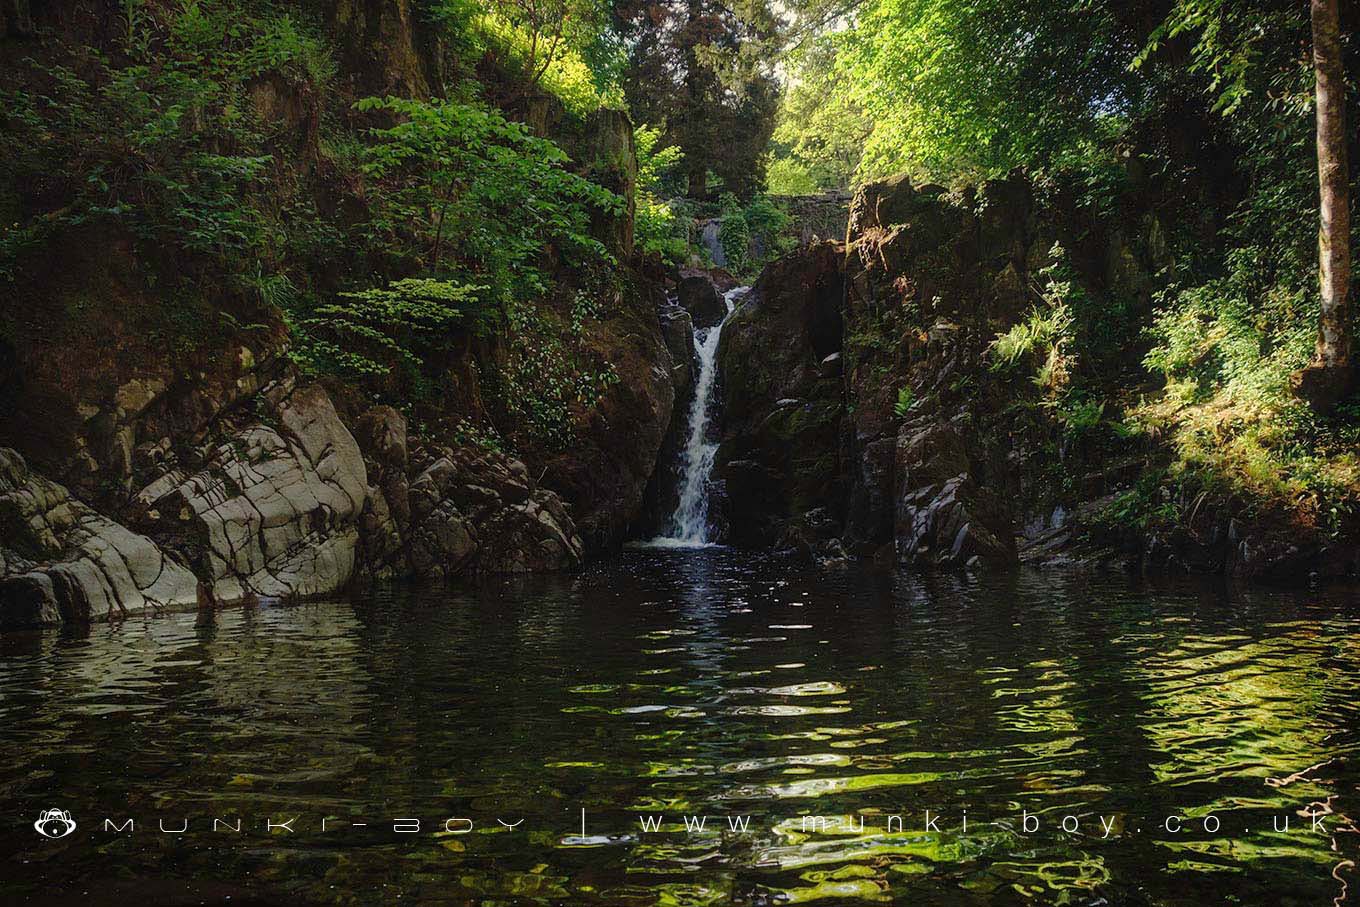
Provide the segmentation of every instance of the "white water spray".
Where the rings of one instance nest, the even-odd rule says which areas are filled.
[[[711,545],[708,521],[708,501],[709,480],[719,444],[709,439],[717,368],[716,358],[723,324],[696,329],[694,336],[700,367],[689,415],[686,445],[681,452],[682,475],[679,490],[679,502],[667,528],[668,534],[646,543],[650,547],[705,547]],[[746,292],[748,288],[740,287],[723,294],[729,316],[734,307],[735,299]]]

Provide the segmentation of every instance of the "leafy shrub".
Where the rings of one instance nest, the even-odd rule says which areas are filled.
[[[1026,359],[1033,358],[1038,360],[1040,370],[1036,375],[1037,383],[1046,385],[1056,374],[1063,360],[1063,349],[1070,338],[1073,321],[1070,309],[1060,300],[1053,300],[1044,305],[1032,308],[1025,319],[994,339],[990,347],[991,367],[998,371],[1012,368]]]
[[[505,452],[505,444],[495,427],[491,425],[485,425],[466,419],[460,419],[450,433],[450,438],[456,445],[478,447],[486,450],[498,452]]]
[[[916,402],[913,390],[909,385],[905,385],[899,388],[893,410],[895,415],[899,418],[905,418],[908,414]]]
[[[397,241],[409,237],[422,247],[411,264],[435,272],[449,267],[462,279],[487,286],[489,295],[507,305],[512,298],[537,296],[547,288],[539,264],[545,245],[552,244],[568,264],[586,265],[611,258],[603,245],[589,233],[591,210],[622,213],[623,198],[565,169],[569,158],[555,143],[533,136],[525,125],[507,121],[502,115],[482,105],[443,100],[422,100],[365,98],[356,105],[364,111],[383,110],[400,118],[396,126],[372,130],[373,143],[365,151],[364,171],[379,181],[378,213],[370,228]]]
[[[681,170],[684,158],[681,148],[676,145],[658,147],[661,141],[661,130],[644,124],[636,127],[634,131],[634,143],[638,169],[637,186],[640,192],[651,194],[677,194],[684,175]]]
[[[1032,308],[1025,319],[994,339],[989,348],[992,370],[997,371],[1011,369],[1027,358],[1037,363],[1033,382],[1054,399],[1067,390],[1076,358],[1071,349],[1075,335],[1076,322],[1071,301],[1074,295],[1074,284],[1069,280],[1056,279],[1064,254],[1060,246],[1055,245],[1050,253],[1055,263],[1040,273],[1049,279],[1042,296],[1044,304]]]
[[[518,440],[551,451],[564,449],[573,441],[574,411],[592,409],[607,389],[618,382],[619,378],[611,363],[596,361],[585,354],[580,342],[588,328],[586,321],[602,314],[587,293],[579,293],[574,297],[570,324],[560,324],[545,314],[520,305],[512,311],[508,363],[496,374],[489,376],[493,396],[523,431]]]
[[[607,45],[606,8],[594,0],[542,0],[534,5],[504,0],[484,0],[478,4],[467,0],[439,0],[432,4],[432,16],[453,33],[455,45],[462,44],[472,56],[489,55],[511,72],[529,89],[542,88],[560,99],[569,112],[579,117],[604,107],[622,108],[625,102],[618,82],[619,48]]]
[[[767,169],[767,189],[770,194],[782,196],[800,196],[816,194],[820,189],[815,179],[803,164],[788,158],[780,158],[770,163]]]
[[[1078,437],[1099,426],[1104,418],[1106,402],[1074,394],[1070,398],[1059,403],[1056,409],[1056,414],[1067,435],[1072,438]]]
[[[262,260],[275,269],[295,223],[304,230],[316,221],[315,211],[283,210],[292,200],[265,202],[267,182],[279,168],[268,148],[266,125],[255,117],[248,93],[252,80],[273,72],[291,81],[306,80],[319,94],[334,72],[334,62],[324,42],[302,20],[263,5],[225,0],[197,0],[169,6],[125,2],[126,54],[117,61],[90,50],[72,68],[29,61],[11,70],[0,98],[6,117],[0,147],[17,187],[35,194],[25,205],[34,214],[0,236],[0,273],[12,274],[15,260],[60,230],[96,219],[113,220],[155,245],[209,256],[229,275]]]
[[[393,282],[389,286],[339,294],[339,302],[319,306],[295,324],[301,342],[294,356],[309,371],[335,374],[354,380],[385,376],[396,366],[402,369],[418,391],[424,389],[423,374],[426,363],[448,353],[460,327],[484,336],[495,326],[494,315],[477,297],[487,288],[434,279],[409,278]]]
[[[746,268],[751,236],[744,212],[734,196],[729,193],[724,195],[722,202],[721,224],[719,228],[718,239],[729,267],[734,273],[743,273]]]
[[[751,235],[760,239],[768,245],[773,245],[779,234],[787,228],[790,220],[788,214],[767,196],[762,194],[754,196],[743,212]]]
[[[660,254],[665,260],[681,265],[689,259],[692,249],[689,239],[689,221],[676,215],[671,205],[644,194],[638,194],[635,215],[635,245],[645,252]]]

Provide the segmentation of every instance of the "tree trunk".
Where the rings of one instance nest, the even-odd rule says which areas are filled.
[[[707,195],[707,167],[703,161],[698,161],[690,169],[688,189],[688,197],[697,200],[704,200]]]
[[[1351,275],[1349,177],[1345,123],[1345,84],[1340,33],[1339,0],[1312,0],[1311,6],[1316,92],[1316,134],[1320,192],[1321,225],[1319,239],[1321,309],[1315,359],[1309,366],[1294,376],[1296,392],[1318,412],[1329,412],[1353,389],[1355,380],[1351,330],[1351,314],[1348,296]]]

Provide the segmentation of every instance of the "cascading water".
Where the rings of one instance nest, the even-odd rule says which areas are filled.
[[[648,545],[656,547],[702,547],[710,545],[708,518],[708,488],[718,444],[709,438],[717,368],[716,358],[723,324],[695,330],[694,338],[700,367],[689,414],[686,443],[680,454],[681,475],[678,504],[669,522],[666,535],[651,540]],[[745,286],[724,293],[728,314],[732,312],[736,299],[748,290]]]

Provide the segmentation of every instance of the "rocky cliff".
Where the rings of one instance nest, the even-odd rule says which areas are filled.
[[[1159,211],[1152,204],[1098,216],[1051,197],[1040,203],[1026,181],[1014,177],[955,194],[900,178],[864,186],[852,202],[847,242],[817,244],[771,264],[724,331],[721,353],[725,429],[716,467],[727,539],[740,545],[793,547],[824,560],[862,556],[907,566],[982,567],[1028,562],[1091,561],[1227,572],[1249,578],[1347,575],[1360,569],[1356,544],[1242,512],[1195,513],[1198,522],[1171,530],[1111,532],[1102,515],[1115,496],[1167,457],[1156,445],[1066,430],[1042,389],[1045,362],[1036,376],[998,367],[993,342],[1046,309],[1055,269],[1061,268],[1067,291],[1097,309],[1149,312],[1161,272],[1171,264]],[[1130,338],[1108,338],[1088,380],[1116,385],[1135,372],[1140,352]]]
[[[219,413],[198,444],[178,444],[169,436],[155,447],[159,454],[114,520],[72,497],[68,489],[35,473],[15,450],[0,449],[0,627],[119,617],[177,607],[335,593],[357,580],[383,578],[446,578],[466,574],[568,569],[580,563],[585,547],[560,498],[536,483],[523,462],[492,452],[412,441],[400,414],[386,406],[369,409],[357,421],[361,444],[342,421],[324,388],[288,376],[265,386],[248,404]]]
[[[508,356],[504,337],[459,333],[439,367],[440,397],[402,403],[405,414],[334,378],[321,379],[299,368],[291,323],[266,282],[224,273],[209,254],[183,252],[107,217],[53,226],[3,264],[27,301],[0,316],[0,626],[96,619],[187,605],[333,593],[355,582],[387,578],[440,578],[575,567],[587,554],[620,543],[639,516],[677,395],[688,385],[688,357],[668,345],[657,310],[665,295],[635,264],[632,216],[637,167],[629,118],[616,110],[567,117],[557,100],[499,83],[500,73],[477,73],[492,91],[514,99],[518,115],[567,151],[570,169],[621,195],[622,210],[597,213],[589,228],[612,258],[611,272],[588,284],[545,247],[543,265],[555,285],[542,302],[541,325],[580,362],[612,376],[589,403],[574,404],[565,415],[570,443],[540,443],[486,387]],[[372,125],[351,103],[365,94],[436,97],[482,64],[453,57],[408,0],[346,0],[308,4],[305,13],[325,31],[318,46],[337,70],[331,96],[320,96],[304,71],[268,72],[248,83],[246,115],[262,137],[277,208],[303,211],[319,236],[343,236],[366,218],[370,186],[322,143],[321,124]],[[38,9],[0,43],[0,56],[19,91],[35,92],[45,72],[89,66],[92,51],[119,58],[123,33],[104,26],[120,13],[118,3],[68,0]],[[344,244],[321,242],[285,263],[295,287],[321,298],[401,275],[389,261],[346,258]],[[0,179],[0,205],[41,225],[57,190]],[[495,423],[504,441],[470,438],[458,427]],[[571,307],[590,293],[585,324]]]

